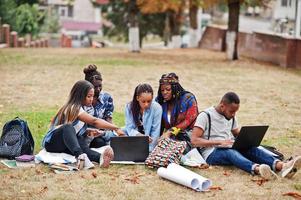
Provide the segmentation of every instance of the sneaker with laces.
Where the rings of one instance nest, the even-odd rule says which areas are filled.
[[[281,177],[292,178],[297,172],[301,167],[301,156],[299,156],[297,157],[292,160],[288,162],[283,164],[282,170],[280,172]]]
[[[259,175],[263,178],[267,180],[274,180],[278,178],[277,174],[271,170],[271,169],[268,165],[264,164],[261,164],[259,167]]]

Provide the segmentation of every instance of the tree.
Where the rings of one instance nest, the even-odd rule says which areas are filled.
[[[237,60],[238,58],[237,46],[238,42],[238,33],[239,23],[240,5],[244,3],[248,5],[250,4],[253,5],[262,5],[266,4],[271,0],[262,0],[264,1],[256,0],[203,0],[204,5],[206,6],[210,6],[219,3],[227,3],[229,12],[228,19],[228,28],[226,38],[226,46],[227,56],[229,60]]]
[[[28,4],[21,4],[16,10],[16,30],[20,35],[24,35],[29,33],[35,36],[39,33],[39,21],[42,16],[40,15],[38,10],[36,6],[31,6]]]
[[[39,12],[36,5],[34,4],[38,2],[37,0],[1,0],[0,9],[0,16],[2,20],[2,23],[6,23],[9,24],[12,28],[12,30],[16,31],[20,34],[23,35],[27,33],[32,33],[33,35],[37,35],[39,31],[39,26],[41,22],[42,24],[43,17]]]
[[[103,12],[106,18],[113,23],[113,27],[105,27],[104,30],[105,35],[112,36],[116,36],[119,40],[123,40],[128,41],[129,39],[129,26],[130,22],[129,15],[129,4],[126,2],[118,0],[111,0],[108,5],[105,6]],[[135,21],[140,23],[137,23],[139,28],[139,43],[141,48],[143,41],[147,34],[151,34],[158,35],[163,38],[163,31],[162,27],[164,27],[164,14],[145,14],[141,13],[139,8]],[[111,12],[105,12],[109,10]]]
[[[52,9],[50,9],[45,16],[44,22],[42,26],[41,31],[47,33],[56,33],[58,32],[60,28],[59,19],[59,15]]]
[[[165,21],[165,26],[164,31],[165,29],[164,38],[168,41],[165,43],[168,43],[171,39],[172,43],[172,47],[180,47],[181,43],[180,30],[181,24],[182,26],[183,20],[182,15],[186,0],[137,0],[138,5],[142,13],[148,13],[146,14],[155,13],[165,13],[166,18]]]
[[[189,46],[192,47],[197,47],[198,43],[198,15],[197,17],[199,7],[200,5],[200,1],[198,0],[189,0],[189,16],[190,28],[189,32],[190,36],[190,42]]]
[[[128,3],[128,13],[129,31],[129,39],[130,51],[134,52],[138,52],[140,51],[139,32],[139,24],[138,17],[139,9],[136,3],[136,0],[129,0]]]

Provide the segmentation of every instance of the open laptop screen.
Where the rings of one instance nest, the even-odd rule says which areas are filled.
[[[149,146],[148,137],[146,136],[129,136],[127,137],[112,137],[111,140],[110,144],[114,152],[114,157],[113,161],[127,161],[140,162],[144,162],[148,156],[149,154]]]

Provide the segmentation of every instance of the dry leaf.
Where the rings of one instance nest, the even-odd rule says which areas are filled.
[[[96,172],[92,172],[91,175],[95,178],[97,178],[97,173]]]
[[[225,171],[224,170],[223,175],[228,176],[232,175],[227,171]]]
[[[40,169],[37,169],[35,170],[36,174],[40,175],[38,174],[42,174],[42,171]]]
[[[47,185],[46,187],[45,185],[38,193],[40,194],[45,193],[48,189]]]
[[[261,179],[251,179],[254,183],[255,181],[257,185],[262,186],[265,182],[269,181],[263,178],[259,178]]]
[[[136,172],[135,171],[134,175],[130,176],[124,179],[128,181],[129,181],[134,184],[139,184],[140,179],[138,178],[145,175],[144,173],[140,174],[139,174]]]
[[[218,186],[213,186],[209,187],[209,190],[213,191],[214,190],[223,190],[222,187]]]
[[[294,199],[301,200],[301,194],[300,194],[296,192],[288,192],[281,195],[286,196],[290,196],[294,198]]]

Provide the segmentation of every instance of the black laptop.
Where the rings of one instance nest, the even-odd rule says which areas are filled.
[[[262,125],[260,126],[242,126],[240,132],[232,146],[226,147],[217,147],[220,148],[231,148],[240,150],[243,149],[248,149],[252,147],[258,147],[260,144],[268,128],[268,126],[266,125]]]
[[[131,164],[140,163],[145,161],[149,154],[149,143],[148,136],[129,136],[127,137],[112,137],[111,140],[110,144],[114,152],[114,158],[112,162],[112,163],[116,163]]]

